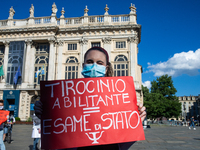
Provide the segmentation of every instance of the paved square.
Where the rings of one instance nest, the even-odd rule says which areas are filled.
[[[130,149],[131,150],[200,150],[200,127],[195,128],[198,130],[189,130],[188,127],[178,126],[151,126],[151,128],[149,128],[145,129],[145,134],[146,140],[144,141],[139,141],[134,144]],[[31,137],[32,131],[32,125],[14,125],[12,138],[13,142],[9,144],[5,141],[6,150],[32,150],[33,140]]]

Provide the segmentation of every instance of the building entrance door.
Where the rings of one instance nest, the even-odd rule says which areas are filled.
[[[15,99],[7,99],[8,105],[8,111],[10,111],[10,114],[14,115],[15,103]]]

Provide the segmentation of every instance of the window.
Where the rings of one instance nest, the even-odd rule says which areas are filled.
[[[121,42],[116,42],[116,48],[126,48],[126,42],[124,41],[119,41]]]
[[[99,42],[93,42],[95,43],[91,43],[91,47],[101,47],[101,43]]]
[[[38,44],[38,47],[36,48],[35,63],[34,78],[34,83],[36,84],[40,84],[40,80],[42,81],[47,80],[48,74],[48,70],[49,54],[49,44],[45,43],[46,44]],[[36,79],[36,74],[39,70],[40,72],[40,73],[37,77]]]
[[[9,48],[8,63],[7,70],[6,83],[10,84],[11,86],[13,83],[14,77],[17,71],[19,66],[20,66],[21,75],[23,75],[23,69],[22,71],[23,66],[23,62],[24,48],[25,42],[23,41],[19,41],[15,42],[10,42]],[[21,79],[24,77],[20,77],[22,78],[19,78],[17,84],[21,84]]]
[[[77,44],[76,43],[74,44],[68,44],[68,50],[77,50]]]
[[[126,56],[122,55],[118,55],[118,57],[117,55],[114,61],[114,76],[128,76],[128,60]]]
[[[39,44],[37,48],[36,49],[36,54],[48,54],[49,52],[49,44]]]
[[[66,61],[65,72],[65,79],[74,79],[78,78],[78,59],[72,56],[73,57],[69,57]]]

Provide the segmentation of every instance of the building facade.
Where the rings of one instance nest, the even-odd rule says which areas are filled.
[[[48,17],[34,17],[34,5],[29,10],[30,18],[18,20],[13,18],[15,12],[13,7],[10,8],[8,20],[0,20],[0,66],[3,65],[4,75],[0,77],[0,98],[5,99],[5,108],[11,111],[22,120],[26,120],[33,112],[33,106],[35,101],[39,99],[40,93],[40,80],[50,80],[69,79],[82,78],[81,73],[84,53],[90,48],[94,46],[100,46],[106,49],[110,57],[110,61],[114,70],[114,76],[133,76],[138,101],[143,102],[143,98],[141,90],[141,79],[142,67],[138,63],[137,57],[138,51],[138,44],[140,43],[141,35],[141,25],[137,24],[136,11],[135,6],[131,4],[130,8],[130,13],[125,15],[109,15],[108,11],[109,9],[106,4],[104,15],[94,16],[89,16],[87,5],[84,11],[84,16],[73,18],[65,18],[64,16],[65,12],[63,7],[60,18],[55,17],[58,11],[55,2],[52,6],[52,14]],[[15,74],[20,69],[21,73],[21,77],[18,81],[16,86],[13,85]],[[44,72],[35,79],[35,75],[40,68]]]
[[[180,118],[181,120],[185,119],[184,120],[186,119],[187,120],[191,118],[193,116],[196,118],[194,119],[198,119],[199,117],[199,99],[200,95],[198,96],[183,96],[178,97],[180,104],[181,102],[182,113],[181,113]]]

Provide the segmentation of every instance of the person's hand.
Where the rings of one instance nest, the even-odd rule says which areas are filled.
[[[41,117],[43,109],[43,105],[41,101],[36,101],[34,106],[35,114],[40,120],[41,118]]]
[[[41,129],[39,127],[38,132],[41,133]]]
[[[137,104],[139,113],[140,115],[141,121],[143,122],[146,116],[146,110],[145,112],[146,108],[142,105],[144,104],[138,102]]]

